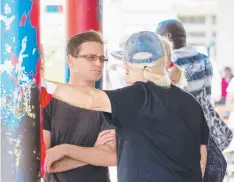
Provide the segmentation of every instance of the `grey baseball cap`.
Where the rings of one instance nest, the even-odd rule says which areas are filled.
[[[161,57],[165,55],[164,47],[162,42],[160,39],[159,35],[153,32],[147,31],[140,31],[142,32],[135,33],[130,36],[126,42],[123,51],[118,51],[111,53],[111,55],[120,60],[124,60],[135,64],[148,64],[152,63],[157,60]]]

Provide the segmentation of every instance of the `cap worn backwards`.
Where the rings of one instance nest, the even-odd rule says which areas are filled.
[[[156,33],[148,31],[143,31],[131,35],[127,41],[126,41],[124,49],[124,60],[135,64],[148,64],[152,63],[156,61],[161,57],[165,55],[164,48],[163,44],[159,37]]]

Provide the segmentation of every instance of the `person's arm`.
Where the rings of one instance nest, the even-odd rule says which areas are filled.
[[[57,86],[55,91],[53,95],[53,97],[65,102],[76,107],[78,107],[91,110],[102,111],[111,113],[111,104],[109,99],[105,92],[101,90],[90,87],[85,87],[72,85],[60,83],[56,83]]]
[[[105,167],[112,166],[116,166],[117,161],[116,156],[116,147],[115,134],[115,130],[111,129],[110,129],[100,132],[97,140],[94,147],[82,147],[71,145],[67,148],[64,146],[66,151],[70,151],[66,153],[65,154],[66,158],[67,156],[78,160],[83,161],[86,163],[97,166],[107,166]],[[104,130],[106,127],[107,129],[107,124],[106,126],[102,126]],[[79,155],[75,155],[78,151]],[[68,148],[71,147],[71,149]],[[73,150],[71,151],[68,150]],[[86,152],[87,149],[87,154]]]
[[[87,165],[89,163],[82,162],[71,157],[66,156],[61,159],[57,161],[54,162],[51,166],[46,168],[47,172],[50,173],[62,172]],[[96,146],[108,145],[109,146],[113,148],[111,149],[115,149],[115,134],[114,130],[107,130],[100,132],[96,142],[95,145]],[[49,150],[48,151],[48,157],[55,155],[62,151],[57,151],[60,150],[59,147],[55,147]],[[75,147],[77,146],[72,145]]]
[[[61,150],[65,153],[62,153],[66,156],[74,158],[74,159],[82,161],[90,164],[96,166],[116,166],[117,160],[116,151],[111,146],[107,145],[101,145],[93,147],[85,147],[75,146],[67,144],[63,144]]]
[[[102,112],[100,115],[101,124],[100,129],[100,133],[98,137],[98,140],[100,140],[100,142],[97,141],[95,145],[96,146],[101,145],[105,145],[103,144],[110,146],[115,152],[116,150],[116,135],[114,127],[112,123],[114,122],[111,121],[107,122],[106,117],[105,118]],[[104,143],[99,143],[102,142]]]
[[[108,120],[109,124],[113,124],[115,126],[119,126],[128,125],[133,126],[134,118],[148,102],[151,98],[149,93],[147,89],[146,83],[140,82],[136,82],[135,84],[120,89],[108,91],[104,91],[93,88],[89,88],[65,84],[58,84],[53,96],[54,97],[73,106],[87,109],[92,110],[101,111],[105,111],[105,117],[109,113]]]
[[[77,168],[87,165],[87,164],[78,160],[76,160],[70,157],[63,157],[63,158],[53,163],[51,167],[49,168],[50,169],[45,171],[48,173],[54,173],[63,172]]]
[[[135,84],[120,89],[108,91],[104,91],[93,88],[88,87],[76,86],[67,84],[51,82],[47,83],[55,85],[53,90],[51,92],[54,97],[73,106],[91,110],[102,111],[112,113],[112,119],[114,126],[120,125],[119,121],[123,124],[134,121],[134,118],[136,115],[144,106],[150,98],[149,99],[149,94],[146,89],[146,83],[140,82],[136,82]]]
[[[55,171],[52,167],[53,163],[62,159],[65,157],[69,157],[78,161],[82,161],[83,163],[90,164],[96,166],[115,166],[117,161],[116,152],[111,146],[107,145],[103,145],[91,147],[84,147],[76,146],[68,144],[61,144],[49,149],[47,155],[45,163],[46,171],[51,172]]]
[[[201,145],[200,151],[201,155],[201,159],[200,164],[202,173],[202,177],[204,177],[206,167],[207,159],[207,146],[205,145]]]

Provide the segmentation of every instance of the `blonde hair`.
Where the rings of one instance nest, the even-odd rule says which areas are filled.
[[[170,87],[171,84],[170,75],[166,72],[165,67],[166,61],[166,57],[164,56],[160,58],[154,63],[156,63],[153,67],[149,67],[145,66],[144,69],[143,73],[144,77],[145,78],[150,81],[154,82],[156,85],[164,87]],[[159,71],[162,70],[164,71]]]
[[[153,63],[149,64],[136,64],[127,62],[127,63],[129,70],[133,71],[137,71],[141,70],[143,72],[143,76],[145,80],[148,80],[154,83],[159,86],[164,87],[170,87],[171,83],[171,81],[168,72],[165,70],[166,58],[167,57],[163,56]]]
[[[183,74],[183,72],[179,66],[175,65],[173,65],[170,69],[170,66],[172,62],[173,45],[173,43],[166,37],[161,36],[161,40],[164,46],[165,50],[165,54],[167,61],[167,66],[169,73],[170,79],[173,84],[178,85],[181,81]]]

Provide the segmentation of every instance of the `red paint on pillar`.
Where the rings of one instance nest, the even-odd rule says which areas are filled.
[[[38,47],[37,47],[40,53],[40,18],[38,18],[38,16],[40,17],[40,0],[33,0],[32,8],[30,12],[30,20],[31,26],[35,28],[36,30],[36,34],[37,38],[36,36],[37,41],[36,43]],[[41,59],[39,58],[37,62],[36,69],[36,74],[34,75],[32,75],[35,80],[35,83],[37,87],[40,87],[40,71]]]
[[[52,96],[50,93],[49,95],[45,87],[41,87],[41,107],[42,109],[46,107],[48,105],[52,98]]]
[[[27,19],[27,17],[25,13],[24,13],[22,17],[20,22],[20,26],[24,26]]]
[[[99,0],[68,0],[68,8],[67,13],[68,11],[67,20],[67,34],[68,38],[78,33],[81,33],[90,30],[102,31],[102,22],[98,18],[99,4]]]
[[[39,48],[40,42],[40,18],[38,18],[38,16],[40,17],[40,0],[33,0],[33,3],[32,8],[30,12],[30,21],[32,26],[36,28],[37,32],[37,44]]]
[[[35,28],[36,30],[37,41],[36,43],[38,47],[39,53],[40,51],[40,18],[38,18],[38,16],[40,17],[40,0],[33,0],[32,8],[30,12],[30,20],[31,26]],[[41,59],[39,58],[37,62],[36,69],[37,71],[35,75],[31,75],[34,77],[36,86],[39,87],[40,87],[40,71]]]

